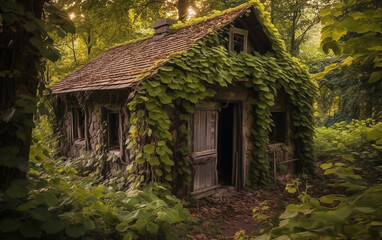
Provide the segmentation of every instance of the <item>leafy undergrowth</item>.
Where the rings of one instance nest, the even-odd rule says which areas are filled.
[[[382,123],[376,123],[370,120],[364,121],[355,121],[348,123],[339,123],[330,128],[322,128],[318,130],[316,146],[319,157],[326,161],[320,166],[322,172],[321,183],[312,184],[311,186],[304,184],[298,179],[287,184],[286,191],[297,195],[299,201],[288,205],[285,210],[279,217],[279,223],[274,225],[269,231],[258,237],[250,237],[242,231],[237,232],[235,239],[239,240],[262,239],[382,239],[382,168],[380,164],[381,158],[382,134]],[[326,187],[327,191],[316,191],[322,187]]]
[[[178,239],[185,234],[185,226],[184,222],[188,219],[189,213],[178,199],[171,195],[167,189],[158,184],[153,183],[143,188],[139,186],[139,181],[133,182],[127,190],[119,191],[107,185],[94,184],[97,180],[92,176],[80,176],[75,168],[62,159],[53,159],[55,142],[49,140],[48,133],[43,131],[50,128],[46,126],[34,131],[34,139],[30,157],[30,170],[26,179],[13,182],[6,192],[0,194],[0,239],[25,239],[29,238],[48,239],[70,239],[74,238],[87,239]]]
[[[364,169],[373,172],[372,168],[376,166],[382,165],[382,123],[371,119],[365,120],[353,120],[349,123],[343,122],[337,123],[329,127],[321,127],[316,129],[315,148],[318,159],[324,162],[331,162],[344,159],[352,162],[359,167],[360,165]]]

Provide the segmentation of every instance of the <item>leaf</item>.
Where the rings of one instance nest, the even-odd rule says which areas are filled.
[[[143,233],[146,226],[148,222],[146,219],[139,218],[141,219],[138,219],[134,225],[134,228],[138,230],[139,233]]]
[[[86,233],[85,228],[82,224],[76,224],[74,225],[70,225],[65,228],[65,232],[67,236],[74,238],[77,238],[85,234]]]
[[[285,211],[287,212],[282,213],[279,218],[282,219],[289,219],[294,217],[297,216],[298,212],[292,211],[294,212]]]
[[[156,174],[160,177],[164,174],[163,173],[161,169],[155,169]]]
[[[130,228],[130,222],[132,221],[124,221],[116,225],[116,230],[119,232],[124,232],[128,229]]]
[[[47,220],[50,216],[50,214],[48,210],[46,208],[42,207],[37,207],[39,208],[33,209],[31,210],[31,214],[33,218],[37,220],[42,221],[42,222]]]
[[[321,164],[320,167],[324,170],[331,168],[333,165],[332,163],[324,163],[326,164]]]
[[[25,197],[28,193],[26,186],[26,181],[22,180],[17,180],[19,181],[14,181],[7,190],[6,193],[9,197],[14,198],[21,198]]]
[[[149,160],[150,165],[153,166],[159,166],[160,164],[158,157],[151,157]]]
[[[342,159],[347,160],[351,162],[354,162],[355,161],[355,157],[354,159],[353,155],[349,154],[342,154],[341,157]]]
[[[64,225],[61,220],[57,219],[58,220],[52,219],[47,220],[49,221],[44,222],[41,226],[42,230],[43,230],[48,234],[56,234],[63,230],[64,229]]]
[[[154,153],[154,145],[152,144],[146,144],[143,148],[144,152],[148,154],[150,154]]]
[[[150,217],[150,215],[146,210],[142,209],[139,209],[134,211],[129,213],[129,212],[122,214],[118,215],[118,218],[122,221],[126,221],[130,222],[134,220],[135,219],[142,218],[146,219]]]
[[[353,209],[349,206],[346,206],[332,211],[328,211],[328,214],[336,216],[337,218],[344,219],[348,217],[352,212]]]
[[[45,202],[49,207],[53,207],[57,205],[58,204],[58,200],[55,194],[49,191],[47,193],[46,191],[44,198],[45,198]]]
[[[362,213],[375,213],[377,210],[373,208],[369,207],[357,207],[353,210],[355,210]]]
[[[157,234],[159,227],[158,225],[152,222],[148,222],[146,226],[147,231],[151,233],[152,234]]]
[[[380,138],[382,138],[382,129],[377,128],[373,128],[368,132],[367,137],[370,140],[376,140]]]
[[[338,200],[342,200],[344,196],[342,195],[336,194],[332,194],[334,195],[329,195],[323,196],[319,198],[320,202],[328,204],[332,204],[333,202]]]
[[[172,209],[168,209],[166,212],[162,211],[160,211],[157,213],[158,219],[166,222],[170,224],[173,224],[179,221],[180,221],[179,214],[176,210]]]
[[[378,81],[382,78],[382,72],[378,71],[379,72],[373,72],[370,76],[368,82],[370,83],[374,83]]]
[[[132,240],[137,238],[136,234],[132,231],[127,232],[123,237],[123,240]]]
[[[0,223],[0,231],[4,233],[8,233],[13,232],[20,228],[21,224],[19,220],[18,219],[4,218]]]
[[[161,67],[160,70],[166,71],[170,72],[174,70],[174,67],[169,65],[165,65]]]
[[[170,159],[168,155],[163,155],[165,156],[160,156],[161,161],[166,165],[169,166],[174,166],[174,164],[173,160]]]

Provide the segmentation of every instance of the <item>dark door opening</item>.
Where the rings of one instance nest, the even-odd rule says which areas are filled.
[[[239,103],[220,103],[220,108],[218,128],[218,162],[217,166],[218,174],[218,178],[219,184],[224,185],[230,185],[234,186],[238,189],[240,189],[242,184],[241,178],[242,174],[241,146],[241,112]]]
[[[233,104],[230,103],[226,104],[222,103],[220,108],[221,110],[219,115],[218,134],[218,175],[219,183],[223,185],[232,185],[232,180],[233,158],[232,160],[233,154]]]

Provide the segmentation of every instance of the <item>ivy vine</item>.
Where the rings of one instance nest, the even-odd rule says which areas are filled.
[[[316,93],[316,85],[310,80],[308,72],[285,52],[285,48],[277,32],[269,20],[269,15],[265,14],[261,4],[256,1],[252,1],[253,8],[262,24],[266,34],[271,39],[273,52],[262,55],[258,54],[252,55],[245,53],[237,54],[226,49],[228,39],[224,37],[228,27],[210,33],[185,51],[172,54],[154,76],[141,82],[128,106],[133,113],[130,118],[131,125],[127,141],[130,157],[136,163],[130,166],[130,171],[145,175],[147,181],[154,181],[165,180],[169,186],[175,176],[181,177],[185,183],[190,181],[191,177],[189,151],[187,141],[189,134],[187,130],[187,122],[194,111],[195,104],[216,94],[211,87],[218,85],[224,87],[235,84],[235,79],[248,79],[244,85],[253,90],[253,99],[252,103],[255,120],[252,127],[252,140],[254,144],[254,148],[250,165],[248,184],[255,184],[268,185],[271,180],[267,149],[271,121],[270,116],[270,107],[274,105],[276,89],[279,85],[283,88],[289,97],[292,105],[292,120],[294,137],[302,171],[309,174],[315,173],[315,157],[312,149],[314,132],[313,109],[313,99]],[[175,129],[177,138],[174,141],[172,133]],[[178,173],[173,172],[176,168]]]

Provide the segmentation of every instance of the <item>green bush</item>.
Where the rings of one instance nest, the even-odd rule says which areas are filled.
[[[153,183],[145,187],[140,187],[139,179],[125,191],[117,191],[111,187],[103,185],[95,185],[96,179],[91,176],[81,176],[77,174],[77,170],[67,161],[63,159],[53,159],[54,151],[51,147],[55,146],[56,142],[48,137],[49,133],[46,120],[42,119],[40,127],[34,130],[34,138],[30,158],[30,170],[26,179],[13,182],[6,192],[0,192],[0,239],[21,239],[28,238],[51,239],[67,239],[71,238],[96,239],[176,239],[183,234],[181,225],[189,216],[188,210],[183,207],[179,200],[172,196],[168,190],[158,184]]]
[[[343,122],[337,123],[328,128],[326,127],[317,128],[316,132],[315,147],[316,153],[319,160],[325,160],[332,159],[330,160],[346,159],[351,161],[356,160],[357,165],[363,165],[363,167],[371,168],[377,166],[382,165],[382,140],[382,122],[377,123],[371,119],[367,120],[353,120],[349,123]]]

